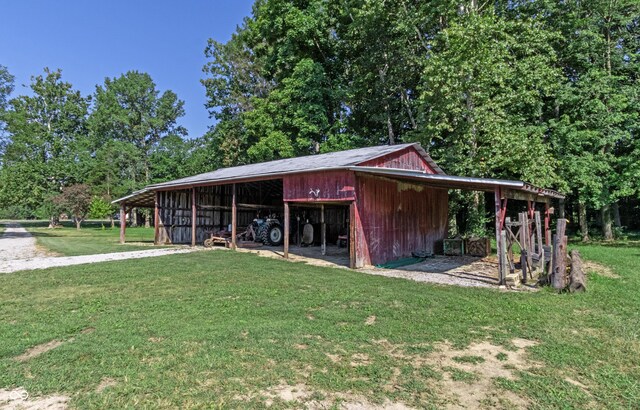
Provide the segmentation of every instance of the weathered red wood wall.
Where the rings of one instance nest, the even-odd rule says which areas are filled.
[[[412,147],[407,147],[407,148],[397,152],[359,164],[362,166],[368,166],[405,169],[425,171],[430,174],[434,174],[435,170],[429,165],[422,155],[420,155],[416,149]]]
[[[448,199],[448,191],[369,175],[359,174],[356,181],[356,213],[355,217],[356,247],[356,267],[374,265],[409,256],[413,251],[422,250],[433,252],[435,243],[444,239],[447,233]]]
[[[325,171],[321,172],[306,173],[295,175],[285,176],[283,180],[283,197],[284,201],[308,202],[337,201],[351,201],[355,199],[355,174],[350,171]]]

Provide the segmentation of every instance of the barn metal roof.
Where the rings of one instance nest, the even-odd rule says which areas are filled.
[[[113,201],[113,203],[125,202],[134,206],[153,206],[153,191],[170,188],[188,187],[210,183],[229,182],[254,178],[266,179],[288,174],[315,171],[342,169],[353,166],[400,151],[408,147],[413,147],[438,174],[445,174],[442,170],[421,146],[418,142],[403,144],[370,147],[320,154],[297,157],[220,169],[210,172],[157,184],[153,184],[122,198]]]
[[[440,173],[444,173],[418,143],[379,146],[297,157],[220,169],[210,172],[158,184],[150,185],[151,188],[161,188],[197,184],[205,182],[212,182],[242,178],[260,177],[304,171],[312,171],[330,167],[335,168],[354,166],[404,149],[411,146],[415,147],[434,169]]]
[[[545,198],[565,198],[556,191],[536,187],[525,182],[495,179],[464,177],[446,175],[418,143],[371,147],[299,157],[219,169],[214,171],[176,180],[150,185],[125,197],[113,201],[113,203],[125,203],[130,206],[153,207],[156,190],[189,188],[195,186],[220,183],[230,183],[251,180],[273,179],[286,175],[310,172],[316,172],[347,169],[357,172],[373,174],[399,179],[411,180],[433,186],[445,188],[492,191],[497,187],[519,191]],[[431,175],[421,171],[377,167],[359,166],[359,164],[402,150],[408,147],[414,147],[437,173]]]
[[[486,178],[467,177],[438,174],[429,174],[419,171],[390,168],[357,166],[349,168],[350,170],[361,173],[373,174],[398,179],[408,180],[423,183],[431,186],[450,189],[461,189],[492,192],[497,187],[503,188],[507,190],[518,191],[527,194],[532,194],[540,198],[545,198],[564,199],[565,196],[554,190],[539,187],[523,181]]]

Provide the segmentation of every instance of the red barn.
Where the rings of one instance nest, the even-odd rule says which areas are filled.
[[[524,182],[451,176],[445,174],[418,143],[364,148],[219,169],[212,172],[149,186],[117,201],[121,206],[121,212],[134,207],[149,207],[155,210],[155,244],[200,244],[213,232],[230,226],[232,247],[237,246],[238,227],[246,227],[257,217],[275,213],[284,226],[284,254],[288,254],[290,243],[300,235],[300,226],[308,220],[313,225],[321,243],[336,243],[340,237],[348,239],[349,265],[354,268],[378,264],[408,256],[417,251],[431,252],[447,235],[448,189],[464,189],[496,192],[497,214],[503,211],[502,199],[514,198],[547,203],[553,198],[562,197],[554,191],[538,188]],[[124,223],[120,239],[124,241]]]

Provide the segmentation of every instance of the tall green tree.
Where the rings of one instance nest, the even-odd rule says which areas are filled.
[[[422,78],[421,92],[420,139],[431,151],[434,157],[449,173],[479,177],[494,177],[523,179],[544,186],[552,186],[558,182],[555,173],[555,162],[547,144],[548,126],[543,116],[546,101],[553,97],[560,83],[560,71],[555,67],[556,53],[549,44],[555,35],[532,21],[507,21],[492,15],[473,13],[452,23],[434,39]],[[467,223],[471,230],[480,231],[484,229],[484,202],[477,193],[473,198]]]
[[[7,107],[8,98],[14,89],[14,76],[10,74],[6,66],[0,65],[0,138],[3,138],[4,134],[5,124],[3,117],[5,111]]]
[[[613,239],[612,210],[617,210],[617,199],[637,194],[637,170],[633,156],[638,142],[638,97],[640,93],[639,73],[640,27],[640,3],[632,0],[592,0],[587,2],[573,1],[556,3],[540,1],[527,7],[544,8],[547,23],[563,34],[555,45],[565,77],[563,88],[556,103],[553,124],[553,148],[560,161],[559,169],[571,195],[577,203],[582,239],[589,239],[588,209],[599,211],[604,239]]]
[[[73,88],[70,83],[62,81],[61,71],[45,69],[45,73],[32,78],[31,86],[32,96],[19,96],[9,101],[9,107],[4,116],[9,137],[2,154],[2,168],[0,176],[0,206],[16,209],[19,217],[36,216],[50,195],[58,193],[63,186],[70,185],[82,180],[84,167],[89,159],[90,152],[87,137],[86,123],[90,101]]]
[[[126,167],[129,172],[127,185],[139,188],[148,184],[153,180],[151,158],[161,140],[170,135],[181,137],[187,134],[186,129],[178,124],[178,119],[184,115],[184,102],[173,92],[169,90],[160,93],[149,74],[135,71],[130,71],[117,78],[107,78],[102,86],[97,86],[94,98],[95,105],[89,121],[91,134],[99,146],[110,141],[119,141],[127,146],[120,145],[127,151],[119,159],[124,159],[128,154],[131,147],[135,147],[139,167],[133,166]],[[102,154],[113,153],[113,144],[108,151],[101,150]],[[145,224],[149,225],[149,213],[145,219]],[[135,217],[134,224],[138,224]]]
[[[163,137],[170,135],[176,135],[183,136],[187,134],[187,130],[177,124],[178,119],[184,115],[184,102],[178,98],[174,92],[166,90],[161,95],[149,74],[134,71],[130,71],[114,79],[107,78],[102,86],[97,86],[94,98],[94,109],[90,118],[90,125],[92,134],[96,140],[101,141],[115,140],[133,144],[139,150],[139,159],[142,165],[141,174],[135,176],[135,182],[145,186],[152,180],[150,159],[152,152]]]

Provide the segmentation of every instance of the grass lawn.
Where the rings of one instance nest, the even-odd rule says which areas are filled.
[[[80,230],[76,229],[73,221],[62,221],[62,228],[48,229],[49,221],[17,221],[36,237],[38,245],[54,253],[66,256],[86,255],[150,249],[153,247],[154,235],[154,229],[141,227],[126,227],[126,238],[127,242],[123,245],[119,243],[119,227],[117,221],[115,227],[111,229],[109,221],[84,221]]]
[[[399,402],[418,408],[441,408],[455,401],[451,389],[477,388],[489,393],[479,405],[510,407],[500,399],[518,397],[520,405],[536,409],[559,408],[636,408],[640,402],[640,275],[638,268],[640,249],[636,244],[579,246],[584,257],[613,267],[617,279],[590,273],[587,294],[556,294],[546,289],[535,293],[500,292],[492,290],[440,286],[368,275],[347,270],[315,267],[221,250],[2,275],[0,283],[0,388],[24,387],[32,396],[58,393],[70,396],[74,408],[263,408],[269,399],[275,408],[300,408],[302,403],[283,400],[282,386],[296,386],[291,393],[301,401],[330,402],[335,406],[354,397],[374,403]],[[65,343],[41,355],[15,360],[31,348],[55,340]],[[468,347],[481,342],[494,348],[488,355]],[[497,369],[512,373],[487,380],[483,373]],[[434,360],[440,350],[450,352],[451,361]],[[516,353],[526,359],[526,366],[510,363]]]

